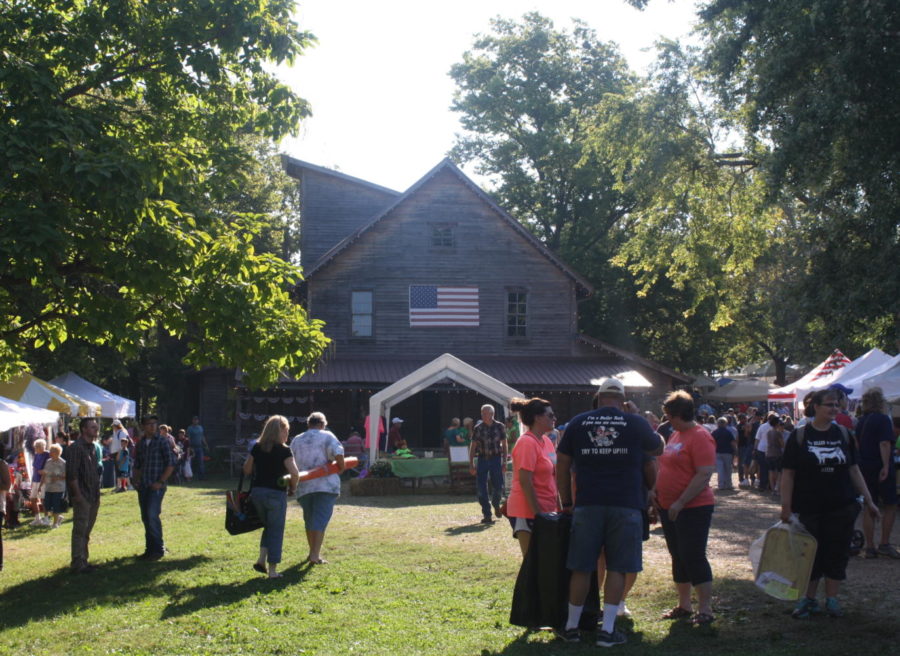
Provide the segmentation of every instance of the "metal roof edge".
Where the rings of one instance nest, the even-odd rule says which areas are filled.
[[[578,333],[577,338],[586,344],[595,348],[600,348],[642,365],[660,372],[684,383],[691,383],[691,377],[651,360],[583,333]]]
[[[281,157],[284,170],[291,177],[298,179],[298,175],[292,175],[291,168],[294,167],[332,176],[352,183],[367,187],[380,192],[395,196],[401,195],[401,192],[382,186],[360,178],[289,156],[283,153]]]

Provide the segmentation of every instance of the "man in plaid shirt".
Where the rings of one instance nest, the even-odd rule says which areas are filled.
[[[504,493],[504,469],[506,465],[508,449],[505,424],[494,420],[495,410],[491,404],[484,404],[481,409],[482,421],[474,428],[469,455],[471,473],[476,476],[476,489],[483,516],[482,523],[488,524],[493,523],[491,512],[491,505],[497,517],[501,517],[500,503]],[[490,503],[489,500],[489,482],[491,490]],[[477,467],[475,462],[477,456]]]
[[[138,558],[144,560],[154,561],[162,558],[165,552],[160,514],[162,501],[166,490],[166,482],[175,470],[176,464],[176,456],[168,440],[160,436],[157,431],[158,420],[157,416],[147,416],[142,419],[143,436],[137,446],[133,477],[133,484],[137,490],[142,520],[145,530],[145,551]]]

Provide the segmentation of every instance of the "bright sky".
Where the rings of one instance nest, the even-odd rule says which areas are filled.
[[[284,141],[282,151],[294,157],[349,174],[402,192],[440,161],[454,144],[454,135],[461,130],[457,115],[449,110],[455,86],[447,73],[471,46],[476,33],[489,33],[491,17],[516,18],[535,10],[552,19],[557,28],[571,28],[571,17],[583,19],[603,40],[616,42],[632,68],[642,72],[654,57],[647,49],[660,37],[679,38],[688,35],[693,19],[694,0],[653,0],[644,12],[637,11],[621,0],[458,0],[446,3],[423,0],[298,0],[297,19],[301,27],[315,34],[319,43],[280,75],[311,104],[314,116],[303,123],[297,136]]]

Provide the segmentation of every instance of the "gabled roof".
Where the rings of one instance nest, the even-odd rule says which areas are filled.
[[[446,170],[451,171],[487,206],[502,220],[506,223],[576,284],[580,296],[586,297],[592,295],[594,290],[591,284],[562,261],[538,239],[510,215],[496,204],[492,199],[463,173],[449,158],[445,158],[406,191],[396,199],[394,203],[379,213],[368,223],[349,235],[325,253],[312,268],[304,273],[307,280],[331,263],[335,257],[352,246],[367,232],[387,217],[402,204],[415,196],[416,192],[440,172]],[[314,170],[340,175],[319,167]],[[343,176],[355,182],[363,182],[349,176]],[[298,164],[308,168],[313,167],[302,162]],[[384,190],[383,188],[371,185],[376,188]]]
[[[290,176],[299,179],[303,169],[331,176],[336,178],[395,196],[399,196],[402,194],[395,190],[372,183],[368,181],[317,165],[282,154],[282,163],[286,173]]]

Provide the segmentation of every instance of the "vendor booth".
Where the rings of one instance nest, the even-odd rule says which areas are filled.
[[[89,401],[77,395],[38,378],[28,373],[23,372],[11,380],[4,382],[0,382],[0,395],[7,398],[40,408],[47,409],[75,417],[101,417],[101,409],[100,404]]]
[[[70,371],[48,381],[52,384],[92,402],[99,404],[101,408],[101,416],[106,418],[136,417],[136,405],[135,401],[119,396],[100,387],[84,379],[74,372]]]

